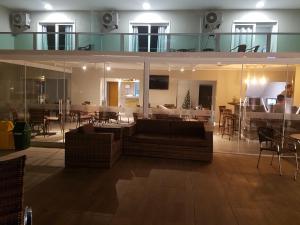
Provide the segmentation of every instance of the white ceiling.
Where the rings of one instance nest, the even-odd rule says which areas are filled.
[[[142,10],[142,5],[145,1],[149,2],[151,6],[151,10],[188,10],[211,9],[255,9],[258,0],[0,0],[0,5],[4,6],[10,9],[17,10],[45,10],[44,7],[45,1],[53,6],[53,10],[105,10],[109,9],[122,10]],[[264,9],[300,9],[300,0],[262,0],[266,3]]]

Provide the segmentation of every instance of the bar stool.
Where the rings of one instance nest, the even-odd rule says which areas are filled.
[[[230,141],[231,137],[233,137],[235,129],[236,123],[236,118],[235,116],[230,109],[226,109],[225,111],[224,109],[223,115],[222,132],[221,130],[222,135],[222,139],[224,135],[228,135]]]
[[[223,124],[223,113],[225,109],[226,111],[226,106],[219,106],[219,132],[222,128]]]

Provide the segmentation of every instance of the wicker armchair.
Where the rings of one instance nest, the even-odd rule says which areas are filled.
[[[9,160],[4,161],[0,161],[0,224],[3,225],[22,225],[20,224],[31,225],[31,209],[27,208],[23,212],[23,186],[24,168],[25,164],[26,156],[22,156],[17,158]]]
[[[111,168],[114,163],[118,160],[121,155],[122,137],[122,130],[119,128],[94,128],[91,124],[87,124],[79,128],[66,133],[65,152],[65,167],[90,167]]]

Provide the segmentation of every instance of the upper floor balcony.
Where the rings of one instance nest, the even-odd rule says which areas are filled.
[[[300,52],[300,33],[167,33],[161,34],[145,33],[141,34],[129,33],[95,33],[39,32],[27,32],[16,34],[8,32],[0,32],[0,50],[58,50],[67,51],[86,50],[102,52],[208,52],[206,51],[220,52]]]

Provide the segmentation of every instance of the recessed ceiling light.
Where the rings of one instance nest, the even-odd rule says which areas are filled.
[[[256,8],[263,8],[265,4],[264,1],[258,1],[256,4]]]
[[[194,68],[193,67],[192,72],[195,72],[197,70]]]
[[[86,66],[85,64],[82,68],[84,71],[88,68]]]
[[[151,7],[149,3],[148,2],[144,2],[143,5],[142,5],[144,10],[149,10]]]
[[[47,3],[45,3],[44,6],[45,9],[48,10],[52,10],[53,8],[51,4]]]
[[[181,67],[180,72],[184,72],[185,71],[183,67],[182,69]]]
[[[107,66],[106,69],[107,71],[111,71],[111,67],[109,66]]]

